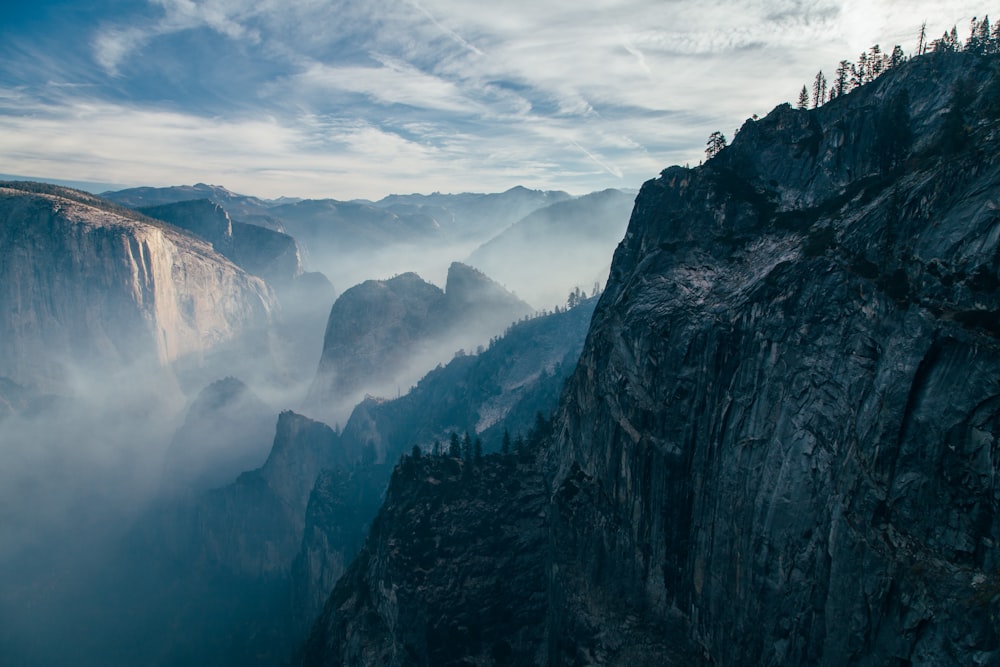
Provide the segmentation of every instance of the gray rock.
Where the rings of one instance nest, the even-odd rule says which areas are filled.
[[[568,601],[554,611],[556,640],[606,646],[595,629],[580,635],[597,610],[626,608],[653,620],[681,613],[714,665],[997,664],[996,599],[979,593],[996,585],[997,488],[995,450],[1000,428],[1000,351],[994,326],[1000,295],[991,285],[998,267],[995,203],[1000,181],[993,133],[976,133],[977,150],[944,158],[939,113],[954,79],[969,74],[984,91],[987,63],[967,55],[924,57],[816,111],[781,108],[742,129],[732,146],[697,170],[671,168],[643,187],[561,414],[560,436],[551,460],[557,475],[555,543],[571,537],[580,548],[562,555],[567,567],[554,570],[553,591]],[[914,141],[889,169],[879,160],[885,129],[876,120],[903,92]],[[598,500],[589,511],[560,501],[568,483],[586,487]],[[598,594],[579,597],[581,580]]]
[[[213,250],[209,245],[175,229],[83,193],[39,184],[8,184],[0,190],[0,329],[6,336],[0,354],[0,374],[21,385],[51,392],[65,387],[73,367],[120,368],[134,364],[171,365],[180,362],[196,367],[215,349],[269,326],[275,305],[272,292],[263,281],[247,274]]]

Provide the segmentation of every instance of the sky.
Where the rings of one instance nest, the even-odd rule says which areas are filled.
[[[501,0],[56,0],[35,0],[6,6],[0,20],[0,173],[41,180],[85,183],[92,191],[141,185],[164,186],[206,182],[260,197],[379,198],[391,193],[496,192],[518,185],[580,194],[609,187],[636,188],[671,164],[697,164],[712,130],[730,136],[749,117],[795,99],[820,68],[829,73],[841,59],[853,60],[874,43],[913,53],[922,21],[933,38],[956,23],[963,40],[971,18],[989,7],[960,0]]]

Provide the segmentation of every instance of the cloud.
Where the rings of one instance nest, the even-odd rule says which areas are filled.
[[[516,183],[582,192],[610,186],[635,187],[672,162],[697,162],[703,155],[704,137],[717,128],[729,135],[748,117],[793,99],[802,84],[878,41],[913,49],[919,24],[926,16],[932,37],[957,22],[962,30],[979,7],[966,2],[871,0],[709,0],[699,2],[521,0],[473,5],[455,0],[297,0],[157,0],[109,13],[110,0],[102,0],[73,15],[79,22],[37,33],[14,34],[0,27],[1,128],[23,136],[0,138],[9,172],[84,180],[171,183],[208,180],[257,194],[376,196],[394,191],[504,189]]]
[[[408,0],[409,4],[413,6],[425,16],[432,24],[454,40],[464,48],[479,56],[484,55],[482,51],[475,46],[464,39],[457,33],[441,24],[437,19],[420,4],[414,0]]]
[[[424,72],[409,64],[381,54],[374,53],[370,55],[378,66],[331,66],[315,63],[292,79],[290,86],[321,93],[333,89],[363,94],[376,103],[389,105],[402,104],[416,108],[440,111],[472,113],[477,110],[475,103],[464,95],[454,83]]]

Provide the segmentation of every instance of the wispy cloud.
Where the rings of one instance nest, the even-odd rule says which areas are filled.
[[[814,73],[879,41],[912,49],[922,20],[934,35],[958,22],[961,31],[980,6],[963,0],[901,2],[897,0],[707,0],[697,3],[651,0],[604,0],[588,3],[542,0],[471,4],[457,0],[160,0],[127,5],[98,0],[72,14],[74,23],[0,26],[0,140],[4,171],[82,180],[161,184],[205,180],[263,195],[378,196],[392,191],[502,189],[517,183],[582,191],[612,186],[635,187],[668,164],[699,161],[707,134],[718,128],[729,134],[747,117],[790,99]]]
[[[374,62],[372,66],[331,66],[316,62],[292,78],[290,85],[294,88],[326,93],[332,89],[363,94],[375,103],[388,105],[401,104],[420,109],[471,113],[477,111],[477,105],[471,100],[453,83],[442,78],[421,71],[412,65],[381,54],[370,54]]]

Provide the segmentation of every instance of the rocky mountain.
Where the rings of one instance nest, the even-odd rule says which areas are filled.
[[[224,206],[207,199],[195,199],[136,209],[141,213],[183,229],[209,242],[215,250],[248,273],[261,277],[274,291],[281,306],[273,319],[269,343],[270,363],[259,364],[256,369],[240,368],[239,372],[267,384],[285,387],[302,385],[313,373],[329,306],[334,302],[335,292],[327,277],[318,272],[303,272],[297,241],[287,234],[260,226],[232,220]],[[233,196],[225,200],[231,205]]]
[[[79,595],[90,599],[87,616],[70,623],[54,613],[53,623],[67,623],[67,637],[86,636],[74,650],[74,663],[101,665],[155,664],[276,665],[292,647],[296,622],[288,608],[291,598],[290,570],[300,550],[311,489],[322,470],[346,471],[352,467],[336,433],[327,426],[286,410],[277,417],[271,449],[262,465],[239,475],[234,481],[215,489],[161,499],[142,515],[107,560],[107,564]],[[210,397],[235,384],[228,379],[222,388],[209,388]],[[226,424],[215,409],[215,429]],[[209,438],[212,420],[205,418],[204,424]]]
[[[607,276],[612,253],[624,234],[635,193],[609,189],[552,204],[534,211],[473,251],[466,262],[486,273],[538,307],[548,307],[565,302],[567,294],[577,288],[588,289],[596,283],[602,285]]]
[[[994,57],[937,52],[917,58],[818,109],[796,110],[786,105],[744,125],[730,147],[696,169],[668,168],[640,192],[581,355],[538,463],[551,492],[540,523],[525,525],[521,540],[545,540],[545,629],[540,651],[517,664],[582,665],[660,664],[883,665],[996,664],[1000,658],[1000,606],[997,444],[1000,440],[1000,290],[1000,216],[1000,70]],[[500,664],[512,654],[495,642],[498,615],[482,602],[495,584],[482,574],[484,562],[503,567],[513,545],[481,550],[483,535],[468,535],[467,548],[431,548],[485,516],[504,517],[477,494],[459,497],[446,473],[410,463],[410,474],[398,473],[364,549],[330,599],[301,656],[301,664]],[[537,614],[534,604],[505,588],[501,614],[516,619]]]
[[[310,402],[322,414],[333,414],[355,404],[367,394],[390,396],[409,386],[435,365],[450,358],[456,350],[484,343],[507,325],[530,312],[531,308],[478,271],[457,262],[450,266],[445,291],[427,282],[414,273],[406,273],[387,280],[369,280],[344,292],[331,307],[317,374],[310,393]]]
[[[370,250],[384,245],[421,240],[437,234],[438,226],[435,221],[424,216],[402,216],[364,202],[323,199],[319,200],[304,200],[274,207],[269,213],[282,220],[286,230],[302,242],[312,255],[330,255],[348,251]]]
[[[295,239],[304,266],[327,276],[339,289],[381,275],[412,271],[436,282],[444,278],[444,268],[535,211],[574,198],[565,192],[532,190],[518,186],[501,193],[484,193],[390,195],[381,200],[292,199],[264,200],[234,193],[222,187],[201,184],[163,188],[136,188],[102,194],[111,201],[164,217],[209,239],[225,255],[250,272],[261,275],[276,285],[275,271],[283,275],[287,262],[272,266],[271,258],[289,258],[275,237],[259,238],[244,244],[244,253],[226,254],[231,241],[201,234],[195,227],[204,223],[192,221],[187,211],[195,200],[208,200],[228,213],[234,230],[242,225],[253,225],[234,235],[236,242],[253,232],[262,237],[261,227],[288,234]],[[581,229],[606,205],[607,196],[587,198],[594,210],[583,204],[573,212]],[[547,308],[565,299],[564,280],[544,303]],[[602,243],[599,265],[605,265],[611,246]],[[219,227],[203,210],[208,227]],[[616,215],[618,237],[624,215]],[[591,286],[593,276],[589,274],[580,286]],[[569,256],[587,262],[578,252]],[[489,258],[501,265],[493,252]],[[266,239],[268,248],[260,249]]]
[[[0,330],[5,332],[5,344],[0,352],[0,374],[21,385],[57,390],[65,384],[72,364],[111,367],[150,363],[162,366],[180,361],[192,366],[213,349],[264,328],[270,323],[274,297],[262,280],[249,275],[202,242],[178,230],[81,192],[40,184],[6,183],[0,190],[0,247],[4,260],[0,265]]]

